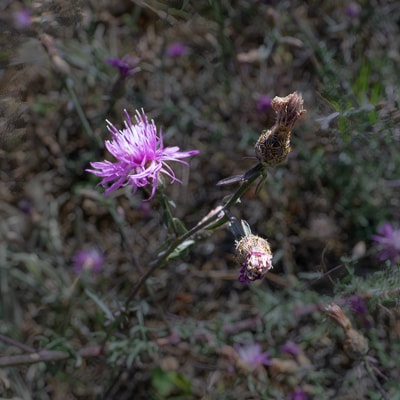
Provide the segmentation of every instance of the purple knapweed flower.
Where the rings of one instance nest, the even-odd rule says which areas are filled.
[[[378,257],[381,261],[390,260],[394,264],[400,260],[400,229],[397,229],[389,223],[385,223],[377,229],[377,235],[373,235],[372,238],[376,243],[375,245],[378,250]]]
[[[291,341],[287,341],[284,345],[281,346],[281,351],[282,351],[293,356],[297,356],[300,352],[298,345]]]
[[[99,250],[95,248],[90,248],[92,249],[87,249],[79,250],[74,256],[72,260],[73,262],[73,270],[76,274],[80,274],[81,272],[86,271],[96,273],[101,272],[102,268],[103,268],[104,256]]]
[[[158,134],[154,120],[149,121],[144,111],[136,111],[136,123],[132,122],[127,111],[125,110],[126,119],[125,123],[125,129],[119,130],[107,119],[107,127],[112,136],[111,140],[105,140],[105,147],[118,161],[113,163],[106,160],[102,162],[92,162],[91,165],[94,169],[85,170],[104,179],[98,184],[104,187],[113,182],[105,191],[106,195],[122,187],[131,185],[134,194],[139,187],[152,186],[149,200],[154,197],[162,173],[171,179],[171,183],[176,182],[182,183],[175,175],[173,170],[166,162],[175,161],[188,165],[188,163],[179,159],[198,154],[198,149],[184,152],[179,151],[179,147],[164,147],[161,129]]]
[[[260,112],[264,112],[271,108],[272,101],[271,97],[270,97],[266,95],[260,95],[257,101],[257,110]]]
[[[166,52],[166,53],[169,57],[176,58],[180,57],[186,54],[187,53],[187,49],[185,45],[179,42],[177,42],[172,44],[171,44],[167,47]]]
[[[30,18],[31,11],[28,9],[23,9],[23,10],[15,12],[13,15],[14,23],[15,28],[19,29],[23,29],[31,25],[31,16]]]
[[[241,346],[234,346],[241,360],[247,363],[252,369],[256,369],[257,367],[262,365],[266,366],[270,366],[271,362],[269,359],[269,352],[262,352],[260,343],[253,343],[251,344],[245,344]]]
[[[119,58],[111,58],[104,60],[108,63],[113,67],[119,70],[120,76],[125,77],[131,76],[133,75],[140,70],[140,68],[136,66],[140,60],[136,58],[130,56],[126,56],[121,59]]]
[[[299,387],[294,391],[295,392],[290,393],[290,400],[306,400],[308,399],[308,395],[304,390]]]

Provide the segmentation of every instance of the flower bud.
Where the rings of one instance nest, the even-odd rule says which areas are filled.
[[[260,279],[262,279],[265,275],[272,267],[272,253],[268,241],[262,238],[252,234],[250,234],[241,238],[236,245],[236,259],[241,264],[242,268],[240,272],[239,280],[246,283]]]

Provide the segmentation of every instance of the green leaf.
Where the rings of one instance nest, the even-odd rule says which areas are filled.
[[[175,250],[168,256],[167,260],[169,260],[174,259],[179,257],[196,242],[193,240],[186,240],[175,248]]]
[[[191,395],[191,384],[189,380],[175,371],[165,371],[158,367],[156,367],[152,373],[152,385],[155,390],[161,398],[166,398],[172,394],[178,394]]]

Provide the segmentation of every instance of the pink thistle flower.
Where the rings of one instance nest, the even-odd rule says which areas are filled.
[[[94,248],[84,250],[79,250],[74,256],[72,260],[73,262],[73,270],[76,274],[80,274],[81,272],[86,271],[90,272],[97,273],[101,272],[102,268],[103,268],[104,256],[100,251]]]
[[[376,243],[376,247],[378,250],[378,258],[383,261],[390,260],[394,264],[400,260],[400,229],[397,229],[389,223],[386,223],[379,227],[377,231],[378,235],[373,235],[372,238]]]
[[[187,53],[187,49],[185,45],[179,42],[177,42],[172,44],[171,44],[167,47],[166,52],[166,53],[169,57],[176,58],[180,57],[186,54]]]
[[[253,369],[255,369],[259,366],[263,365],[266,366],[270,366],[271,362],[269,359],[269,352],[262,352],[260,343],[254,343],[252,344],[247,344],[240,346],[234,346],[241,360],[242,360],[247,364]]]
[[[154,120],[149,121],[144,111],[136,111],[136,123],[132,122],[127,111],[125,110],[126,119],[125,123],[125,129],[119,130],[107,119],[107,127],[112,136],[111,140],[105,140],[105,147],[118,161],[114,163],[106,160],[102,162],[91,162],[92,169],[85,170],[104,179],[98,184],[104,187],[113,182],[105,191],[106,195],[122,187],[131,185],[134,194],[139,187],[152,186],[149,200],[154,197],[158,184],[162,179],[161,174],[168,176],[172,182],[181,182],[175,175],[173,170],[166,162],[175,161],[188,165],[188,163],[179,159],[198,154],[198,150],[183,152],[179,151],[179,147],[164,147],[161,129],[158,134]]]

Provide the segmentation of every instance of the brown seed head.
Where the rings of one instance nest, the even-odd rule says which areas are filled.
[[[359,359],[366,355],[369,349],[368,344],[368,340],[360,333],[353,329],[350,321],[345,315],[342,309],[335,303],[331,303],[325,310],[328,316],[332,318],[343,330],[345,334],[345,337],[343,345],[345,351],[348,356],[353,359]]]
[[[366,355],[369,349],[368,340],[360,333],[354,329],[350,329],[350,330],[346,332],[344,343],[343,347],[347,355],[351,358],[356,360],[361,358]]]
[[[303,100],[301,95],[295,92],[285,97],[280,97],[276,96],[272,101],[271,105],[277,115],[276,118],[276,125],[280,126],[282,125],[291,130],[296,122],[306,111],[303,107]]]
[[[291,130],[298,119],[306,112],[303,108],[303,100],[300,94],[295,92],[285,97],[275,97],[272,101],[272,107],[276,113],[276,124],[269,130],[263,131],[258,140],[255,146],[256,157],[263,163],[273,167],[284,161],[287,157],[291,150],[290,146]]]
[[[291,150],[290,143],[290,139],[291,131],[284,126],[279,126],[275,125],[271,130],[263,131],[258,140],[255,146],[256,157],[263,163],[273,167],[283,162],[287,157]]]
[[[350,321],[346,316],[341,308],[341,307],[334,303],[332,303],[326,307],[325,311],[329,317],[333,319],[343,330],[345,332],[353,328]]]

